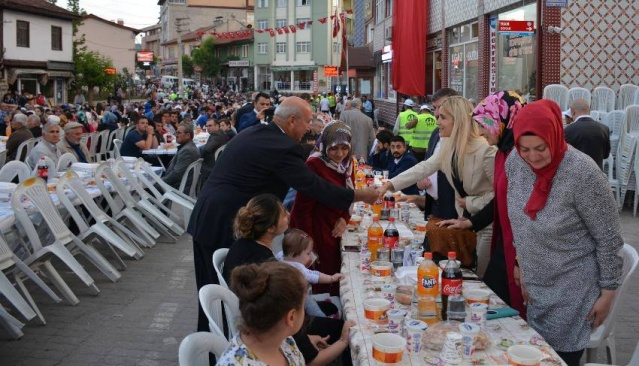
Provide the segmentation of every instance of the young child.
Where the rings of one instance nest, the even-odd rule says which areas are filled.
[[[285,235],[282,242],[282,252],[277,257],[284,262],[291,265],[299,270],[310,284],[328,284],[340,281],[344,276],[340,273],[329,275],[307,268],[312,265],[316,258],[313,252],[313,239],[303,231],[298,229],[289,229]],[[326,317],[336,315],[338,311],[336,306],[330,302],[322,301],[318,304],[310,295],[310,285],[309,287],[309,295],[305,304],[305,310],[309,315]]]

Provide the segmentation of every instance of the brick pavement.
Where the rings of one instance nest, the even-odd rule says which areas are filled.
[[[176,243],[159,242],[155,248],[145,250],[146,256],[139,261],[127,260],[128,266],[119,282],[113,284],[89,264],[85,266],[96,281],[101,293],[95,296],[70,273],[65,273],[62,265],[56,265],[81,301],[75,308],[64,303],[55,304],[38,289],[31,286],[31,291],[48,323],[43,326],[32,320],[22,331],[26,334],[21,340],[11,341],[5,332],[0,331],[0,365],[22,366],[59,365],[69,366],[108,365],[131,365],[150,366],[177,365],[177,349],[182,338],[196,329],[196,296],[190,235],[185,235]],[[635,273],[617,320],[617,352],[619,365],[627,365],[639,338],[639,273]],[[622,224],[625,241],[639,250],[639,218],[633,218],[627,208],[622,214]],[[605,353],[602,347],[599,352],[599,362],[605,362]]]

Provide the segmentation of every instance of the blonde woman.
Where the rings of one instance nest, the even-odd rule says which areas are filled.
[[[429,159],[420,163],[389,181],[380,188],[380,195],[389,190],[400,190],[409,186],[440,170],[445,174],[451,186],[455,189],[456,207],[459,216],[467,218],[476,213],[493,199],[493,177],[496,148],[490,145],[479,133],[477,124],[471,120],[472,105],[467,99],[457,96],[447,98],[441,105],[437,123],[441,139],[441,144]],[[477,232],[477,274],[482,278],[490,257],[490,244],[492,232],[492,225]]]

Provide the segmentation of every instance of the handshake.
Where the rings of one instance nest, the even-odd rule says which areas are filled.
[[[383,199],[384,194],[389,190],[393,190],[393,184],[389,181],[378,187],[369,187],[355,190],[354,198],[354,202],[362,201],[369,204],[374,204],[375,201]]]

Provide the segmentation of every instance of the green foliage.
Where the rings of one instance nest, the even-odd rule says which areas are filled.
[[[102,88],[112,86],[117,79],[117,75],[107,75],[104,70],[113,67],[113,63],[111,59],[102,55],[98,52],[92,51],[85,51],[77,53],[75,60],[75,72],[76,78],[75,82],[78,87],[87,87],[89,90],[89,96],[91,96],[93,88],[96,87]]]
[[[193,50],[192,55],[193,63],[202,68],[202,76],[207,77],[214,77],[218,75],[220,70],[221,65],[224,61],[224,60],[215,56],[215,37],[207,37],[201,44],[199,48]]]
[[[48,2],[54,5],[58,4],[57,3],[57,0],[48,0]]]
[[[184,75],[187,75],[192,76],[194,73],[194,69],[193,60],[187,55],[182,55],[182,71]]]
[[[86,46],[82,46],[85,44],[85,38],[84,34],[79,38],[73,40],[73,55],[74,61],[79,53],[86,51]],[[67,5],[68,10],[79,15],[86,15],[86,11],[80,7],[79,0],[68,0]],[[82,20],[73,20],[72,23],[72,35],[75,37],[78,31],[79,26],[82,24]]]

